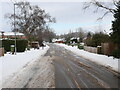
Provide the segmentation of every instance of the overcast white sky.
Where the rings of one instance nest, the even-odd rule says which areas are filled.
[[[50,27],[54,29],[54,31],[58,34],[63,34],[69,32],[70,28],[73,31],[75,31],[75,29],[81,27],[87,31],[95,32],[97,29],[97,28],[101,26],[103,30],[104,28],[108,33],[111,26],[111,22],[113,19],[112,15],[110,14],[108,15],[101,21],[100,22],[96,21],[98,17],[102,15],[104,13],[101,11],[98,12],[100,13],[94,14],[92,11],[95,9],[93,8],[92,8],[84,12],[82,9],[83,5],[83,2],[73,2],[75,1],[69,2],[54,2],[56,1],[48,2],[49,1],[44,2],[36,1],[38,2],[33,1],[35,2],[31,2],[31,4],[37,5],[43,9],[53,17],[55,17],[57,22],[54,24],[50,24]],[[9,2],[0,2],[0,30],[9,31],[11,31],[11,27],[9,23],[8,19],[4,18],[4,15],[7,13],[13,13],[13,3],[11,1],[15,2],[14,1],[16,0],[6,0]],[[26,1],[30,1],[32,0],[28,0]]]

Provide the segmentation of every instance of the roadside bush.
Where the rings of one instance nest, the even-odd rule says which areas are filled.
[[[17,52],[24,52],[27,46],[28,41],[26,40],[17,40],[16,42]],[[2,46],[4,47],[5,51],[5,52],[9,52],[11,49],[11,45],[14,45],[15,44],[15,40],[2,40]]]
[[[0,40],[0,49],[2,46],[2,40]]]
[[[83,46],[82,45],[78,45],[79,50],[80,49],[83,49]]]
[[[92,38],[89,38],[85,40],[87,46],[95,47],[93,46],[95,46],[93,40],[92,42]]]
[[[101,43],[108,42],[110,41],[110,39],[109,35],[105,34],[101,32],[97,33],[95,33],[91,38],[87,38],[85,41],[86,45],[89,46],[96,47],[101,45]]]

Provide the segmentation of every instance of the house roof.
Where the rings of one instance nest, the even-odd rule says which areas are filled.
[[[63,38],[59,38],[61,39],[55,39],[51,40],[54,42],[59,41],[65,41],[65,39]]]
[[[15,32],[4,32],[5,37],[6,36],[10,36],[15,35]],[[24,36],[23,35],[25,34],[17,32],[16,31],[16,35]],[[0,33],[1,36],[3,34],[1,33]]]

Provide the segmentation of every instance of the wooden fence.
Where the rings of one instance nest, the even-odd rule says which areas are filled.
[[[118,49],[118,45],[117,44],[109,43],[101,43],[102,49],[102,54],[107,55],[111,55],[113,51]]]
[[[113,51],[118,49],[118,45],[111,43],[101,43],[101,46],[96,47],[84,46],[84,50],[89,52],[101,54],[107,55],[111,55]]]

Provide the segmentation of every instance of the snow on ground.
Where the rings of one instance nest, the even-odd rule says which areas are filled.
[[[42,58],[38,59],[33,62],[28,64],[27,66],[22,69],[12,77],[6,80],[7,81],[3,83],[2,86],[4,88],[54,88],[55,86],[55,76],[54,72],[55,70],[53,65],[52,58],[51,58],[48,56],[43,56]]]
[[[118,64],[120,61],[120,59],[113,58],[112,56],[109,57],[105,55],[103,55],[92,53],[82,50],[81,50],[76,47],[69,46],[64,44],[57,44],[56,42],[56,45],[62,46],[71,51],[80,56],[84,58],[92,61],[97,63],[101,65],[103,65],[112,69],[113,70],[118,71],[116,72],[120,72],[119,67],[118,69]]]
[[[0,81],[3,81],[1,82],[0,83],[1,86],[2,82],[3,82],[18,71],[20,70],[29,63],[31,63],[39,58],[45,54],[49,48],[47,45],[44,49],[39,48],[41,49],[34,49],[36,50],[32,49],[29,51],[28,51],[21,53],[17,53],[17,55],[5,54],[5,56],[1,57],[0,58]]]

